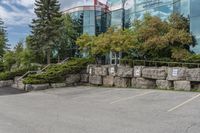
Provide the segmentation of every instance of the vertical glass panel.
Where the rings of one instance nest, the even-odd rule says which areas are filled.
[[[191,17],[200,16],[200,0],[191,0],[190,5],[191,15],[190,13]]]
[[[181,15],[182,13],[185,17],[189,17],[188,16],[190,12],[189,11],[189,0],[181,0]]]
[[[112,12],[111,21],[111,26],[115,26],[121,28],[122,26],[122,9],[118,10]]]

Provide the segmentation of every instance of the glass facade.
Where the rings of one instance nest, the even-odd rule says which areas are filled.
[[[103,4],[99,3],[95,6],[90,4],[95,4],[91,3],[87,4],[90,6],[83,6],[71,9],[67,11],[67,12],[71,14],[73,18],[80,19],[83,23],[82,22],[83,33],[87,33],[91,35],[97,35],[101,33],[106,31],[108,27],[112,26],[116,27],[121,28],[124,26],[126,28],[130,27],[132,22],[136,19],[142,19],[145,13],[150,13],[151,15],[158,16],[164,20],[164,19],[168,18],[171,13],[176,12],[183,14],[184,16],[189,18],[190,20],[190,29],[194,36],[196,37],[198,44],[196,47],[192,48],[193,52],[200,53],[200,0],[108,0],[108,5]],[[99,1],[95,0],[95,3]],[[124,1],[124,4],[122,4],[122,1]]]
[[[125,27],[130,27],[130,26],[134,19],[142,19],[144,14],[148,12],[152,15],[157,16],[158,16],[164,20],[164,19],[168,18],[171,13],[176,12],[183,14],[184,16],[189,18],[190,20],[190,29],[192,33],[196,38],[198,45],[195,47],[191,49],[196,53],[200,53],[200,0],[125,0],[124,7],[123,6],[122,1],[124,0],[109,0],[110,5],[112,6],[111,9],[115,9],[116,10],[112,11],[111,22],[111,26],[113,26],[122,27],[123,13],[123,9],[125,9],[125,19],[124,24],[125,22]],[[120,7],[119,3],[121,3]]]

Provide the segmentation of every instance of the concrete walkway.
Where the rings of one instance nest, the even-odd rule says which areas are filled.
[[[200,129],[200,93],[184,92],[149,90],[131,89],[109,88],[85,87],[79,86],[81,87],[73,87],[57,89],[53,89],[35,92],[23,93],[19,94],[10,88],[4,89],[0,89],[0,133],[199,133]]]

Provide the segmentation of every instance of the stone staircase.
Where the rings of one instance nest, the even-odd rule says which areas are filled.
[[[14,80],[14,85],[13,83],[12,88],[15,88],[21,90],[25,90],[25,85],[24,85],[22,80],[24,79],[18,79],[21,77],[16,77]]]

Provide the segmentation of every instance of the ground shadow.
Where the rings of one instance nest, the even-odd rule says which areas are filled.
[[[0,96],[9,95],[14,95],[18,94],[25,93],[25,91],[16,89],[11,87],[7,87],[3,88],[0,88]]]

